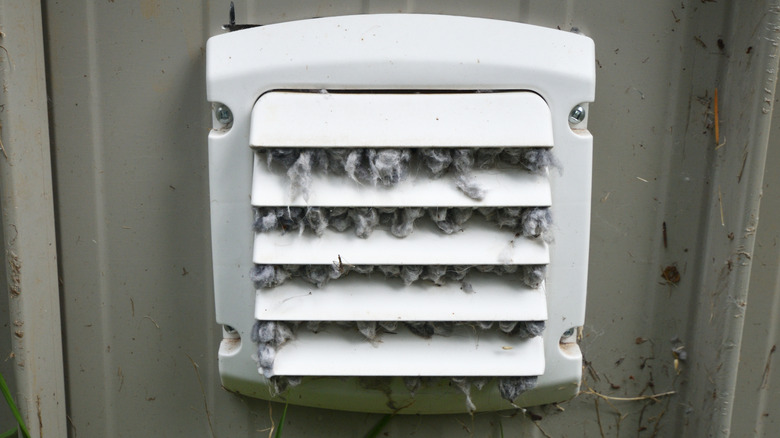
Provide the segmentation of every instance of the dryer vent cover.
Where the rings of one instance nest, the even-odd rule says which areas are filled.
[[[494,410],[562,401],[578,393],[582,362],[575,335],[584,320],[590,207],[592,139],[586,128],[587,103],[594,99],[594,47],[585,36],[516,23],[460,17],[398,14],[337,17],[276,24],[212,37],[207,48],[208,97],[216,110],[209,142],[212,238],[217,321],[225,327],[218,360],[224,387],[241,394],[311,406],[375,412],[435,413]]]

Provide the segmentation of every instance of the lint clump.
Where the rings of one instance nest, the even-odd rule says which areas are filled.
[[[403,322],[393,321],[309,321],[304,325],[286,325],[290,323],[279,322],[275,324],[280,324],[292,330],[298,330],[305,329],[315,333],[337,329],[356,331],[371,343],[378,343],[384,334],[397,334],[400,328],[404,327],[413,335],[429,340],[435,336],[447,337],[452,336],[457,327],[468,327],[470,331],[475,330],[487,331],[497,329],[510,338],[527,339],[542,335],[545,327],[545,321],[503,321],[499,322],[489,321],[407,321]],[[269,322],[265,324],[274,324]]]
[[[359,275],[367,275],[377,271],[387,278],[400,278],[406,286],[421,281],[431,282],[435,285],[442,285],[449,281],[459,282],[463,291],[469,293],[473,292],[473,287],[467,280],[469,274],[473,272],[490,273],[501,276],[506,275],[515,276],[521,283],[530,288],[539,288],[545,279],[546,265],[379,265],[353,265],[334,263],[329,265],[254,265],[250,272],[250,277],[256,289],[265,289],[278,286],[293,278],[299,278],[318,287],[324,287],[329,281],[339,279],[353,273]]]
[[[523,393],[536,387],[538,380],[538,376],[513,376],[509,377],[500,377],[496,378],[496,383],[501,397],[506,400],[514,406],[515,400]],[[492,378],[486,377],[473,377],[452,377],[448,378],[450,385],[456,388],[464,394],[465,398],[465,405],[468,412],[472,414],[477,411],[477,407],[472,399],[472,390],[482,391],[487,385]],[[404,377],[403,381],[413,398],[422,385],[423,379],[428,380],[435,380],[430,378],[424,378],[416,377]]]
[[[431,220],[442,233],[451,234],[464,230],[468,221],[477,213],[488,222],[497,224],[501,228],[506,228],[528,238],[542,238],[547,241],[551,241],[552,216],[549,207],[482,207],[478,208],[460,207],[333,207],[254,207],[253,230],[259,232],[271,232],[276,231],[301,233],[308,231],[320,236],[329,228],[342,233],[351,228],[357,237],[368,238],[376,228],[382,227],[398,238],[408,237],[414,230],[415,224],[420,220]]]
[[[338,278],[342,276],[343,272],[335,265],[255,265],[250,271],[250,278],[253,282],[256,289],[265,289],[275,287],[280,285],[290,278],[299,278],[319,287],[323,287],[329,280]]]
[[[290,388],[297,386],[302,382],[302,378],[298,376],[274,376],[269,379],[272,386],[272,395],[277,396],[285,392]]]
[[[466,406],[469,413],[473,413],[476,411],[476,407],[471,398],[471,389],[472,383],[469,378],[463,377],[452,377],[451,381],[453,385],[462,391],[465,396]]]
[[[290,190],[292,198],[300,194],[308,201],[313,174],[317,172],[344,175],[359,184],[393,186],[406,179],[415,165],[422,167],[433,179],[449,174],[453,175],[457,188],[471,199],[482,200],[486,193],[473,180],[471,173],[474,169],[489,169],[501,165],[517,166],[533,173],[541,173],[550,167],[561,167],[549,148],[278,148],[260,148],[257,153],[265,153],[268,166],[279,166],[286,172],[291,184]]]
[[[505,399],[514,405],[514,401],[523,393],[537,386],[538,376],[515,376],[513,377],[502,377],[498,379],[498,386],[501,397]]]
[[[257,354],[258,370],[267,378],[274,377],[273,368],[277,350],[294,337],[294,328],[284,322],[272,321],[256,321],[250,334],[250,339],[258,345]]]
[[[269,167],[274,163],[279,164],[286,172],[291,183],[290,190],[291,197],[295,197],[300,193],[306,201],[308,200],[312,177],[312,174],[317,171],[328,171],[328,157],[323,149],[276,148],[267,150],[267,163]]]

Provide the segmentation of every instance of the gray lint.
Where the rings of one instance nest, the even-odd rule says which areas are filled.
[[[503,150],[502,148],[480,148],[476,150],[475,159],[475,167],[479,169],[491,169],[495,167],[498,162],[498,158]]]
[[[409,330],[413,334],[426,339],[430,339],[434,334],[434,327],[432,322],[426,322],[412,321],[410,322],[404,322],[404,324]]]
[[[430,172],[433,177],[436,178],[443,176],[448,170],[452,162],[452,157],[450,149],[444,148],[435,148],[431,149],[419,149],[418,152],[422,159],[423,164]]]
[[[464,174],[456,177],[456,187],[461,190],[464,194],[470,198],[477,200],[483,200],[486,194],[485,190],[480,186],[476,182],[472,181],[470,176]]]
[[[506,333],[510,333],[514,330],[516,325],[517,325],[517,321],[503,321],[499,322],[499,328],[502,332]]]
[[[325,210],[321,208],[314,207],[308,209],[305,215],[306,226],[311,230],[318,236],[322,235],[328,226],[328,218]]]
[[[389,333],[395,333],[397,329],[398,323],[397,321],[379,321],[381,322],[377,322],[377,323],[381,329]]]
[[[434,335],[448,337],[452,335],[454,328],[455,323],[448,321],[436,321],[432,323]]]
[[[333,265],[305,265],[301,277],[308,282],[317,286],[317,287],[321,287],[331,279],[331,272],[335,276],[338,274]]]
[[[525,208],[520,215],[519,223],[522,229],[522,235],[526,237],[542,237],[548,241],[552,240],[552,236],[549,232],[552,224],[552,218],[549,208]]]
[[[421,386],[422,382],[420,376],[404,376],[403,379],[404,384],[412,397],[414,397],[416,392]]]
[[[287,174],[291,182],[290,192],[291,198],[295,198],[298,194],[302,194],[304,199],[308,201],[309,195],[309,190],[311,185],[312,173],[312,165],[311,161],[312,157],[312,150],[303,150],[294,164],[287,169]]]
[[[401,267],[401,271],[400,275],[406,286],[409,286],[420,278],[424,270],[423,266],[413,265],[405,265]]]
[[[523,283],[527,286],[535,289],[539,287],[544,280],[546,275],[546,265],[524,265],[520,267],[522,271],[521,276]]]
[[[375,184],[378,178],[374,173],[372,176],[369,151],[364,149],[352,149],[348,155],[345,164],[345,172],[350,178],[359,183]]]
[[[463,291],[469,293],[473,292],[473,286],[467,280],[468,276],[472,271],[495,274],[500,276],[509,275],[516,279],[529,288],[539,288],[545,279],[546,265],[428,265],[424,266],[414,265],[350,265],[334,263],[330,265],[254,265],[250,272],[250,278],[253,282],[256,289],[265,289],[281,285],[289,279],[298,278],[322,288],[330,281],[342,278],[352,273],[356,275],[368,275],[378,269],[386,278],[400,278],[406,286],[419,281],[428,281],[436,285],[441,285],[449,281],[459,282]]]
[[[373,343],[378,340],[377,333],[377,323],[373,321],[357,321],[356,325],[358,330],[365,338]]]
[[[538,380],[538,376],[519,376],[515,377],[501,377],[498,381],[498,385],[501,397],[512,403],[520,395],[528,390],[533,389],[536,385]]]
[[[328,164],[328,170],[337,175],[346,175],[346,166],[349,155],[353,150],[346,148],[328,148],[324,149],[327,156]]]
[[[282,266],[260,265],[255,265],[250,272],[250,278],[253,282],[256,289],[269,288],[279,285],[285,282],[290,275],[297,274],[297,268],[293,273],[293,269],[286,269]]]
[[[518,324],[515,329],[510,335],[514,335],[524,339],[539,336],[543,333],[545,326],[545,321],[528,321],[521,324]]]
[[[464,393],[465,397],[466,407],[469,413],[473,413],[476,411],[476,407],[473,402],[471,398],[471,383],[469,379],[465,377],[452,377],[451,382],[459,389]]]
[[[273,377],[273,365],[277,351],[279,348],[294,337],[294,331],[298,325],[284,322],[266,321],[256,321],[250,334],[250,339],[254,342],[258,344],[257,354],[258,370],[267,378]]]
[[[499,324],[499,329],[503,332],[511,336],[526,339],[535,337],[541,335],[545,327],[545,321],[524,321],[520,322],[512,321],[501,321]]]
[[[395,236],[401,238],[406,237],[412,233],[414,228],[414,224],[417,219],[423,217],[425,209],[421,208],[413,208],[396,209],[392,214],[393,218],[390,228],[391,233]]]
[[[403,376],[402,380],[411,397],[415,397],[416,393],[424,386],[437,386],[442,380],[446,380],[465,395],[466,408],[469,413],[474,413],[478,409],[471,398],[472,388],[481,391],[493,378],[481,377],[453,377]],[[538,380],[538,376],[515,376],[513,377],[501,377],[495,378],[501,397],[505,399],[514,405],[514,401],[523,393],[536,387]],[[272,388],[272,395],[277,396],[300,384],[302,379],[298,376],[274,376],[269,378]],[[393,378],[389,376],[388,381]]]
[[[467,174],[473,170],[475,162],[476,149],[454,149],[451,151],[452,157],[452,164],[455,170],[459,174]]]
[[[489,379],[490,378],[484,377],[472,377],[470,378],[472,386],[476,388],[480,392],[486,385]]]
[[[269,167],[281,168],[290,180],[290,193],[293,198],[299,195],[308,201],[314,173],[342,175],[360,184],[392,186],[421,171],[434,179],[451,175],[457,188],[471,199],[482,200],[486,193],[475,181],[472,171],[515,166],[532,173],[544,173],[550,167],[561,167],[549,148],[478,148],[378,149],[317,148],[311,149],[288,148],[284,149],[262,149]],[[397,237],[405,237],[413,233],[416,220],[431,220],[446,235],[462,231],[474,213],[478,213],[488,221],[528,238],[540,238],[549,241],[552,222],[549,207],[424,208],[264,207],[255,209],[254,230],[258,232],[310,232],[320,236],[330,229],[340,233],[352,230],[359,238],[368,238],[376,228],[381,227]],[[455,327],[464,326],[483,331],[492,330],[510,338],[525,339],[540,336],[545,328],[545,321],[431,321],[348,321],[326,322],[256,321],[249,336],[257,345],[258,370],[268,379],[275,396],[300,383],[301,377],[273,375],[273,365],[278,351],[302,329],[316,333],[333,329],[356,331],[370,343],[380,343],[383,335],[396,333],[401,324],[413,334],[427,339],[437,336],[452,336]],[[339,265],[255,265],[249,275],[257,289],[275,287],[294,277],[320,287],[349,274],[366,275],[379,270],[386,278],[400,278],[407,286],[420,280],[440,285],[448,281],[458,282],[465,293],[475,292],[467,277],[471,271],[515,276],[528,287],[539,288],[545,277],[545,266],[487,265],[472,266]],[[524,392],[536,386],[537,376],[497,378],[500,395],[511,403]],[[473,412],[477,409],[471,398],[472,387],[481,390],[489,379],[482,377],[452,377],[449,381],[465,395],[467,411]],[[403,382],[413,397],[428,377],[403,377]]]
[[[395,185],[406,178],[409,171],[409,162],[411,157],[411,153],[409,149],[381,149],[377,151],[372,163],[373,165],[372,170],[375,171],[378,179],[383,185],[390,186]]]
[[[379,223],[379,214],[375,208],[351,208],[348,212],[349,217],[352,221],[355,227],[355,235],[360,238],[366,238],[370,236],[374,229]]]
[[[561,168],[559,163],[555,158],[550,149],[544,148],[504,148],[498,156],[498,161],[514,165],[518,165],[526,169],[531,172],[537,173],[551,167]]]
[[[380,183],[386,186],[393,186],[404,180],[408,175],[410,168],[409,164],[412,154],[410,149],[391,149],[352,149],[348,150],[338,149],[332,153],[326,153],[328,168],[335,174],[345,174],[359,184],[376,185]]]
[[[329,215],[328,222],[330,227],[336,230],[336,231],[343,232],[353,226],[352,220],[349,216],[349,209],[345,207],[337,207],[335,208],[330,208],[326,210]]]
[[[533,173],[542,173],[549,167],[561,167],[549,148],[380,148],[332,148],[259,148],[257,153],[266,154],[267,165],[282,167],[290,180],[292,197],[303,194],[304,200],[308,198],[313,173],[318,172],[346,175],[359,184],[393,186],[406,179],[414,166],[422,167],[432,178],[439,178],[449,173],[455,177],[457,187],[472,199],[484,199],[485,191],[472,181],[470,176],[473,169],[490,169],[500,165],[516,166]]]
[[[401,265],[379,265],[375,268],[381,272],[387,277],[401,277]]]
[[[300,384],[302,379],[298,376],[273,376],[269,378],[272,388],[271,396],[277,396],[286,392],[289,388],[294,387]]]
[[[455,265],[447,267],[447,278],[456,281],[462,281],[468,274],[472,268],[471,266],[467,265]]]
[[[448,380],[451,384],[465,395],[465,405],[468,412],[473,414],[478,409],[471,397],[472,390],[482,391],[493,378],[483,377],[448,377],[412,376],[403,376],[401,378],[404,385],[409,392],[411,397],[415,397],[417,392],[424,386],[438,386],[442,380]],[[516,399],[523,393],[536,387],[538,380],[538,376],[514,376],[510,377],[499,377],[495,378],[501,397],[513,404]],[[301,376],[279,376],[275,375],[268,378],[271,388],[271,396],[280,396],[290,389],[301,384],[302,380]],[[387,377],[388,384],[394,377]]]
[[[267,163],[270,168],[275,163],[279,165],[284,169],[290,169],[297,160],[302,149],[296,148],[274,148],[261,150],[267,154]]]
[[[549,241],[551,235],[552,219],[549,207],[483,207],[479,208],[457,207],[432,207],[428,208],[416,207],[402,208],[383,207],[254,207],[253,229],[258,232],[312,232],[320,237],[329,228],[338,232],[344,232],[354,228],[355,235],[361,238],[368,238],[374,230],[381,227],[400,239],[411,234],[418,220],[431,220],[443,233],[450,234],[464,230],[475,213],[479,213],[487,222],[496,224],[501,228],[507,228],[528,238],[542,238]]]
[[[447,266],[441,265],[428,265],[424,267],[421,278],[425,280],[429,280],[438,285],[442,284],[441,280],[447,273]]]
[[[276,347],[270,344],[258,344],[258,349],[257,353],[258,359],[258,366],[264,376],[268,378],[273,376],[273,367],[275,359],[276,353]]]
[[[487,385],[489,378],[485,377],[450,377],[450,383],[460,390],[465,396],[466,407],[469,413],[473,414],[476,410],[476,407],[471,398],[472,387],[479,391],[480,391]]]

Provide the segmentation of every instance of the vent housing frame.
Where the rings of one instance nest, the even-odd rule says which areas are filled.
[[[523,24],[486,19],[418,14],[392,14],[335,17],[297,21],[249,29],[210,38],[207,45],[207,96],[214,105],[226,105],[232,112],[232,122],[226,127],[215,116],[209,137],[209,166],[216,321],[226,327],[219,351],[219,368],[224,388],[249,396],[274,399],[252,356],[255,346],[248,338],[254,318],[256,292],[248,277],[253,255],[251,191],[253,168],[250,140],[251,114],[258,99],[268,91],[315,90],[404,92],[426,90],[437,92],[532,91],[543,98],[551,112],[555,154],[563,171],[550,173],[556,241],[551,244],[546,289],[548,320],[544,335],[545,371],[536,387],[515,400],[519,406],[537,405],[565,400],[577,394],[581,373],[581,355],[575,339],[577,330],[584,322],[588,251],[591,185],[592,138],[587,129],[587,105],[595,96],[595,57],[593,41],[581,35]],[[358,411],[385,412],[396,410],[384,391],[371,390],[365,379],[313,379],[286,394],[296,404]],[[401,413],[441,413],[465,411],[461,392],[443,384],[417,392],[414,402]],[[471,394],[479,411],[512,408],[495,390]],[[586,119],[575,125],[569,123],[570,110],[580,104],[586,111]],[[409,392],[395,382],[388,392],[393,395]]]

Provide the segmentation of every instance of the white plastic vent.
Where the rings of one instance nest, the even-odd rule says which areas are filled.
[[[209,139],[216,308],[218,321],[227,327],[219,353],[224,387],[249,396],[287,398],[290,402],[338,409],[435,413],[499,409],[560,401],[576,394],[581,373],[579,352],[573,332],[583,323],[588,251],[591,143],[585,121],[569,125],[569,110],[593,99],[593,42],[582,36],[513,23],[456,17],[413,15],[369,15],[311,20],[274,25],[213,37],[208,44],[208,100],[232,111],[232,120],[217,120]],[[553,212],[554,226],[545,230],[547,211]],[[563,171],[547,167],[552,156]]]

